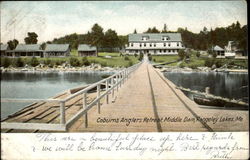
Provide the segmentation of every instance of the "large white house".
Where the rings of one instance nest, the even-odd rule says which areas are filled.
[[[131,54],[137,54],[141,53],[146,54],[151,53],[149,54],[164,55],[169,55],[178,54],[179,49],[184,49],[184,47],[182,41],[181,34],[179,33],[147,33],[143,34],[129,34],[129,40],[128,38],[129,43],[126,47],[126,53]]]

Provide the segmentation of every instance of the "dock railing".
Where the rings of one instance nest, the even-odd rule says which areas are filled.
[[[110,102],[110,97],[109,99],[110,93],[113,100],[114,98],[115,89],[117,92],[121,87],[128,79],[135,70],[140,66],[142,62],[139,63],[134,65],[130,67],[124,69],[104,79],[92,84],[85,88],[63,99],[44,99],[40,101],[55,102],[56,102],[60,104],[59,111],[59,115],[60,123],[53,124],[47,123],[36,123],[8,122],[1,122],[1,129],[13,129],[32,130],[65,131],[80,118],[83,116],[85,121],[84,126],[88,128],[88,110],[90,110],[93,106],[97,105],[99,115],[101,112],[101,108],[100,101],[104,96],[106,100],[106,104]],[[83,104],[82,109],[81,109],[68,120],[66,122],[66,118],[65,109],[66,111],[65,105],[68,101],[79,95],[82,95],[82,100]],[[88,91],[92,90],[92,89],[96,88],[96,92],[97,92],[96,96],[94,100],[88,104],[87,103],[87,97]],[[105,88],[103,93],[101,93],[101,85],[105,83]]]

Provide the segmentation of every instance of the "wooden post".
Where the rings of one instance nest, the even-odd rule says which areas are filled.
[[[60,102],[60,122],[61,124],[65,124],[65,102]]]
[[[101,97],[100,96],[100,84],[98,84],[97,87],[97,98]],[[99,99],[97,103],[98,108],[98,112],[100,115],[100,101]]]
[[[87,92],[83,93],[83,108],[84,110],[87,106],[87,93],[85,93]],[[85,128],[89,127],[88,126],[88,117],[87,112],[84,117],[85,121]]]
[[[111,80],[111,85],[113,88],[114,84],[114,77],[112,77]],[[114,97],[114,87],[112,90],[112,100]]]
[[[120,73],[119,75],[120,79],[119,77],[120,85],[119,83],[121,89],[122,77],[122,73]]]
[[[109,91],[108,90],[109,88],[108,84],[109,85],[108,81],[110,80],[106,80],[106,91]],[[108,105],[108,94],[110,93],[107,92],[106,95],[106,102]]]

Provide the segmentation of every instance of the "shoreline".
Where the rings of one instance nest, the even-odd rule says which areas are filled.
[[[165,67],[157,68],[162,72],[205,72],[210,73],[208,72],[218,73],[216,72],[221,73],[233,73],[248,74],[248,69],[234,69],[222,68],[218,68],[214,69],[207,67],[199,67],[195,69],[190,68],[186,67],[183,68],[174,66],[163,66]]]

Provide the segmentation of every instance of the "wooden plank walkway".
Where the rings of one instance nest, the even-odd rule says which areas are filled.
[[[102,98],[101,105],[101,112],[99,115],[96,105],[88,111],[88,126],[86,129],[85,124],[84,116],[75,122],[68,130],[70,132],[157,132],[180,131],[192,131],[196,132],[201,131],[248,131],[248,125],[249,121],[248,116],[248,111],[234,110],[224,110],[201,108],[191,100],[184,95],[180,90],[176,89],[174,84],[165,78],[160,72],[153,68],[151,64],[144,62],[131,76],[127,82],[117,91],[115,89],[115,97],[113,101],[111,101],[111,95],[108,96],[110,100],[108,104]],[[25,109],[26,111],[6,120],[8,122],[14,122],[59,123],[59,105],[46,102],[42,104],[38,103]],[[73,116],[76,112],[80,110],[82,106],[82,96],[78,96],[66,103],[66,120]],[[28,130],[30,131],[18,130],[2,130],[2,132],[46,132],[48,131]],[[88,101],[90,102],[96,93],[88,94]],[[243,121],[235,121],[236,117],[241,117]],[[220,118],[227,118],[227,121],[219,122]],[[61,98],[65,97],[69,94],[67,93],[56,98]],[[198,116],[199,117],[204,118],[197,121]],[[230,122],[230,118],[234,118],[234,120]],[[214,121],[218,118],[216,122]]]

